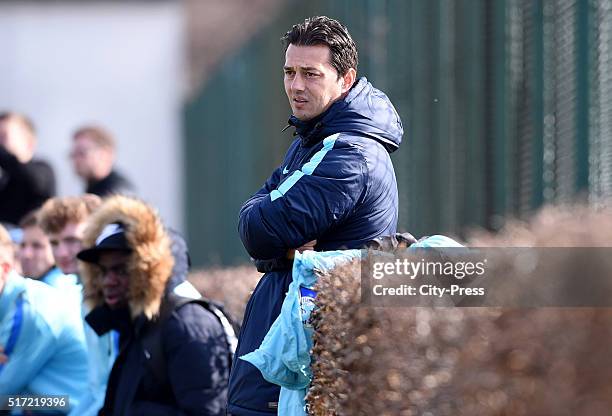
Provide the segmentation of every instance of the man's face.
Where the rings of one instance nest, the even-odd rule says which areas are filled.
[[[101,253],[98,262],[102,277],[102,288],[105,303],[112,309],[116,309],[127,305],[129,286],[129,275],[127,269],[127,264],[130,257],[129,253],[118,251],[109,251]]]
[[[12,247],[7,244],[2,244],[0,241],[0,296],[8,278],[9,274],[13,268],[14,264],[13,257]]]
[[[78,263],[76,255],[82,250],[82,241],[86,224],[85,222],[76,223],[72,222],[66,225],[59,233],[48,235],[56,265],[66,274],[78,274]]]
[[[284,68],[284,86],[294,116],[303,121],[309,120],[319,115],[328,109],[334,101],[338,100],[350,87],[345,85],[344,77],[339,77],[337,72],[330,62],[330,50],[326,45],[303,46],[297,46],[290,44],[286,52],[286,58]]]
[[[27,129],[18,121],[9,119],[0,121],[0,146],[5,148],[10,153],[23,163],[27,162],[31,159],[33,151],[34,141]]]
[[[19,247],[18,255],[22,268],[22,272],[25,276],[37,279],[43,276],[54,264],[54,257],[49,240],[42,230],[37,226],[31,226],[24,229],[22,241]]]
[[[109,150],[96,144],[92,138],[86,134],[84,134],[77,137],[73,142],[73,146],[70,154],[73,164],[74,170],[83,180],[95,179],[97,171],[100,169],[101,165],[112,164],[112,156],[108,154]]]

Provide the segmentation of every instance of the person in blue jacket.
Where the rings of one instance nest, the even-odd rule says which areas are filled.
[[[398,191],[390,154],[399,148],[403,132],[400,117],[385,94],[371,85],[365,77],[357,78],[358,52],[347,28],[337,21],[326,17],[314,17],[292,27],[283,38],[285,46],[284,85],[293,114],[288,125],[295,127],[295,138],[282,162],[259,191],[246,201],[239,214],[239,233],[246,250],[254,259],[259,270],[265,272],[247,304],[237,350],[237,358],[257,349],[279,313],[286,292],[291,281],[291,258],[295,250],[313,249],[322,251],[328,250],[360,248],[373,239],[396,232],[398,213]],[[278,405],[279,387],[265,381],[254,366],[244,360],[236,359],[231,372],[228,400],[228,413],[235,415],[267,415],[275,413]]]
[[[0,226],[0,406],[6,406],[4,395],[68,395],[68,400],[61,409],[56,409],[58,413],[64,414],[78,405],[87,384],[87,355],[82,323],[79,312],[80,306],[74,297],[44,283],[20,276],[14,270],[14,254],[11,240],[4,228]]]

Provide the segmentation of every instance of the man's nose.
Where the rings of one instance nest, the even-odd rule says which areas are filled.
[[[58,257],[66,257],[68,252],[66,247],[65,246],[65,245],[60,243],[57,247],[56,250]]]
[[[24,259],[32,257],[32,249],[29,247],[26,247],[22,248],[19,254],[20,258]]]
[[[297,91],[303,91],[304,89],[304,80],[301,74],[297,73],[296,73],[291,84],[291,86],[292,90]]]
[[[110,271],[107,271],[102,274],[102,283],[104,286],[113,285],[117,284],[117,278],[115,274]]]

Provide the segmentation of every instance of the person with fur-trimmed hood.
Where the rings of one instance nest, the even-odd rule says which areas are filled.
[[[81,262],[85,301],[90,303],[92,311],[85,319],[99,335],[115,328],[120,334],[120,351],[110,374],[102,415],[151,415],[174,414],[221,415],[225,413],[230,356],[223,327],[211,312],[194,302],[183,302],[171,291],[166,290],[174,265],[170,238],[155,210],[141,201],[130,197],[113,196],[90,218],[84,241],[86,249],[77,254]]]

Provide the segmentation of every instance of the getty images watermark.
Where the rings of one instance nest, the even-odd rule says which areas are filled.
[[[612,248],[567,248],[422,248],[393,254],[374,251],[369,251],[361,265],[362,301],[371,306],[439,306],[443,307],[462,306],[543,307],[612,307]]]
[[[441,297],[448,295],[483,296],[486,288],[480,287],[464,287],[458,284],[451,284],[449,288],[438,284],[422,283],[424,277],[444,277],[450,279],[461,280],[484,276],[487,259],[480,261],[433,261],[422,258],[416,261],[406,258],[396,258],[391,261],[374,261],[372,265],[372,278],[379,281],[390,278],[403,279],[419,282],[415,283],[386,286],[386,282],[380,282],[372,287],[372,293],[376,296],[434,296]]]

